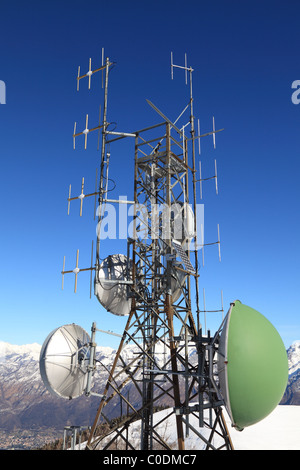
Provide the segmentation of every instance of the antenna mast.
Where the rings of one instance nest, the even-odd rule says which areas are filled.
[[[185,439],[194,432],[207,449],[226,448],[231,449],[232,445],[222,412],[223,401],[219,392],[214,369],[218,347],[219,330],[214,337],[203,335],[200,317],[198,279],[198,248],[204,246],[203,237],[201,246],[197,241],[197,197],[196,192],[197,174],[195,150],[195,140],[210,135],[214,137],[218,130],[195,136],[192,79],[193,68],[187,66],[187,58],[185,54],[185,66],[174,65],[171,52],[171,75],[173,80],[173,68],[184,69],[186,85],[188,74],[190,92],[189,103],[174,122],[147,99],[148,103],[164,121],[134,132],[117,132],[108,130],[109,124],[107,120],[109,70],[113,63],[107,58],[100,68],[93,71],[90,58],[88,72],[82,76],[78,68],[77,90],[81,79],[87,77],[89,89],[92,75],[99,71],[105,72],[103,115],[102,123],[89,130],[87,116],[85,130],[77,135],[75,123],[73,139],[83,134],[86,148],[89,131],[97,130],[102,132],[100,174],[99,184],[94,193],[85,195],[83,191],[84,179],[80,196],[80,216],[84,196],[99,196],[96,265],[85,269],[79,269],[77,254],[75,270],[64,271],[65,261],[62,274],[74,272],[77,289],[77,276],[80,271],[86,270],[95,271],[94,281],[95,293],[100,303],[110,312],[128,317],[100,402],[87,443],[87,449],[107,450],[118,442],[126,443],[126,449],[135,449],[136,445],[128,435],[128,426],[138,419],[141,424],[140,450],[151,450],[155,448],[170,449],[155,420],[155,411],[163,404],[169,407],[176,423],[178,450],[185,450]],[[134,141],[134,178],[133,201],[107,199],[107,188],[109,156],[106,151],[106,146],[130,136]],[[111,255],[101,263],[100,250],[101,224],[103,217],[103,208],[108,201],[133,205],[132,233],[128,234],[127,245],[127,255]],[[116,400],[127,405],[129,411],[119,424],[113,426],[107,412]],[[111,427],[108,436],[97,436],[97,426],[104,421]],[[189,122],[181,126],[177,122],[190,107]],[[193,300],[192,281],[195,285],[195,308]],[[187,137],[185,128],[189,125],[191,138]],[[192,180],[192,198],[188,186]],[[72,200],[70,187],[68,206]],[[213,439],[217,434],[219,440],[216,444]],[[191,311],[196,310],[196,322]],[[190,164],[189,158],[190,147],[192,156]],[[132,357],[128,356],[129,349]]]
[[[176,426],[177,449],[182,451],[189,447],[189,438],[192,433],[196,437],[199,449],[234,449],[223,414],[224,407],[233,426],[240,430],[261,420],[279,403],[286,387],[288,375],[288,364],[285,347],[274,327],[260,313],[237,300],[231,303],[227,315],[223,317],[223,294],[221,290],[221,309],[211,310],[206,309],[205,290],[203,286],[203,311],[199,307],[199,295],[198,248],[202,249],[204,267],[204,246],[217,245],[221,262],[219,223],[217,227],[217,241],[204,244],[203,211],[198,212],[196,183],[200,182],[200,196],[202,200],[202,182],[214,179],[217,193],[218,189],[216,159],[214,176],[203,178],[201,162],[196,166],[195,143],[198,138],[200,156],[200,138],[213,136],[213,147],[216,148],[216,130],[214,117],[211,131],[200,135],[200,123],[198,119],[198,135],[195,135],[192,78],[193,67],[188,67],[186,53],[184,66],[174,65],[171,52],[171,78],[175,67],[185,71],[185,82],[190,84],[189,102],[174,122],[148,99],[148,104],[164,121],[133,132],[121,132],[109,129],[110,124],[107,119],[109,70],[113,63],[107,58],[104,65],[104,53],[102,49],[102,66],[93,71],[90,58],[88,72],[82,76],[78,67],[77,90],[81,79],[87,78],[90,90],[92,76],[99,71],[105,72],[103,118],[96,127],[89,128],[87,114],[84,131],[78,133],[74,124],[73,145],[78,137],[83,136],[85,150],[89,133],[98,130],[98,145],[102,131],[101,147],[100,180],[97,171],[95,192],[84,194],[84,178],[82,178],[80,196],[72,197],[69,185],[68,212],[72,201],[79,199],[81,217],[84,197],[95,196],[94,220],[98,196],[98,212],[96,260],[94,264],[93,241],[90,267],[79,268],[79,249],[76,254],[76,268],[65,271],[65,256],[63,261],[62,288],[65,274],[74,273],[76,293],[78,285],[78,275],[83,271],[90,271],[90,297],[94,273],[94,293],[101,305],[112,314],[127,318],[123,334],[98,329],[93,321],[90,337],[80,326],[73,324],[60,327],[50,333],[42,346],[39,364],[41,377],[48,391],[61,398],[70,399],[83,395],[99,397],[100,402],[86,445],[87,450],[125,449],[130,450],[172,450],[174,443],[170,443],[163,429],[172,419]],[[111,143],[131,137],[134,145],[134,172],[133,201],[128,201],[126,196],[108,200],[108,181]],[[100,257],[101,228],[107,202],[121,205],[130,204],[128,212],[133,218],[125,237],[124,253],[112,254],[104,259]],[[109,368],[96,359],[96,331],[120,337],[120,342],[112,364]],[[108,376],[102,394],[92,391],[93,377],[98,363],[103,366]],[[213,336],[206,327],[206,313],[222,312],[222,323]],[[140,426],[140,440],[130,431],[130,426]],[[190,113],[189,121],[180,125],[180,120],[189,107]],[[104,423],[109,426],[106,435],[99,433],[98,425]],[[77,427],[64,428],[71,431],[74,445]],[[256,350],[256,355],[249,354],[249,345]],[[200,312],[204,317],[204,332],[200,321]],[[270,348],[270,354],[265,355],[266,341]],[[197,231],[201,232],[201,245],[197,240]],[[189,125],[191,137],[187,138],[186,129]],[[121,415],[125,405],[127,416]],[[255,404],[248,408],[249,400]],[[114,421],[117,412],[120,419]]]

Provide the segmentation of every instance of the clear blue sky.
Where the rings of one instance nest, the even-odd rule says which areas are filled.
[[[77,247],[81,267],[89,266],[91,241],[95,236],[93,201],[84,200],[84,217],[79,217],[78,203],[71,206],[71,215],[67,217],[67,196],[70,182],[75,195],[80,193],[81,177],[85,176],[86,190],[94,191],[95,168],[100,163],[95,140],[91,139],[86,153],[79,142],[75,153],[71,147],[74,121],[83,129],[86,112],[96,121],[102,91],[97,84],[89,94],[86,83],[82,83],[80,94],[76,92],[77,66],[87,72],[89,56],[94,67],[101,64],[101,48],[117,64],[110,74],[108,119],[117,123],[119,130],[132,131],[148,126],[160,120],[146,102],[148,98],[174,120],[187,103],[188,93],[182,72],[176,71],[173,83],[170,78],[170,51],[174,52],[174,62],[183,63],[185,51],[194,70],[193,79],[196,118],[200,118],[202,131],[210,130],[213,114],[217,126],[226,128],[217,138],[217,149],[213,152],[211,140],[202,144],[203,166],[218,161],[219,195],[214,194],[213,183],[204,186],[206,242],[215,239],[217,222],[221,229],[222,260],[219,264],[216,247],[206,248],[205,265],[201,270],[200,287],[206,290],[206,308],[219,308],[221,288],[224,293],[224,309],[237,298],[263,313],[279,331],[286,346],[300,338],[299,293],[299,235],[300,106],[292,103],[292,82],[300,78],[299,1],[218,0],[209,2],[199,0],[123,1],[12,1],[1,5],[0,50],[0,79],[6,83],[6,105],[0,105],[0,173],[1,177],[0,288],[0,340],[15,344],[42,343],[51,330],[63,324],[75,321],[89,331],[92,321],[96,321],[99,328],[122,333],[125,321],[106,312],[95,299],[89,300],[89,273],[80,273],[77,295],[73,293],[74,283],[73,275],[65,278],[65,290],[61,290],[62,257],[66,254],[66,268],[73,269]],[[127,142],[111,149],[112,173],[118,185],[113,195],[133,195],[133,144]],[[98,344],[117,346],[117,342],[111,336],[99,335]],[[108,242],[104,249],[107,255],[122,248]],[[213,327],[220,319],[210,318]]]

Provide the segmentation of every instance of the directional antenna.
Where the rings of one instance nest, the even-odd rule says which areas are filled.
[[[199,157],[201,154],[201,140],[202,139],[198,138],[198,147]],[[200,136],[200,121],[198,118],[198,136]]]
[[[225,320],[219,340],[217,372],[219,378],[220,390],[229,416],[233,426],[239,430],[256,423],[263,419],[275,409],[280,401],[285,390],[288,378],[288,363],[285,346],[274,326],[259,312],[237,300],[231,304]],[[266,359],[266,349],[269,353]]]
[[[224,314],[223,299],[223,292],[221,289],[221,309],[209,310],[206,309],[205,292],[205,288],[203,288],[203,310],[200,310],[200,313],[204,313],[205,331],[205,333],[207,333],[206,326],[206,313],[222,313],[222,321],[223,319]]]
[[[40,355],[40,361],[39,361],[41,377],[47,389],[51,394],[62,398],[69,399],[78,397],[85,393],[87,389],[90,360],[90,344],[91,340],[86,331],[79,326],[74,324],[65,325],[54,330],[50,333],[43,344]]]
[[[125,255],[121,254],[114,254],[106,257],[97,269],[97,272],[95,278],[95,294],[98,300],[105,309],[111,313],[120,316],[125,316],[129,315],[131,308],[131,299],[128,295],[128,291],[127,286],[132,283],[130,272],[130,263]]]
[[[215,129],[215,120],[213,115],[213,135],[212,133],[213,137],[213,143],[214,149],[216,149],[216,145],[215,132],[216,132]]]
[[[200,197],[202,200],[202,182],[205,181],[215,179],[215,186],[217,196],[218,194],[218,190],[217,171],[217,164],[215,159],[214,163],[215,167],[215,173],[213,176],[205,178],[202,178],[202,172],[201,161],[199,161],[199,167],[200,179],[196,181],[200,183]],[[199,141],[200,143],[200,138]]]
[[[105,70],[106,64],[104,64],[104,48],[102,48],[102,66],[92,71],[91,58],[89,60],[89,65],[88,72],[82,75],[80,75],[80,66],[78,67],[77,84],[77,91],[79,91],[79,84],[80,80],[87,77],[88,79],[88,89],[92,88],[91,87],[91,76],[97,72]],[[102,80],[102,85],[103,83],[103,78]]]
[[[219,223],[217,226],[218,238],[219,239],[215,242],[209,243],[203,243],[199,245],[198,244],[198,248],[202,248],[202,255],[203,267],[204,265],[204,246],[218,245],[219,260],[221,263],[221,257],[220,240],[220,234]],[[201,224],[202,239],[202,243],[204,239],[203,234],[203,226]]]
[[[76,294],[77,290],[77,277],[79,273],[80,272],[87,271],[91,271],[90,284],[90,298],[91,296],[92,275],[92,273],[95,269],[95,267],[93,267],[93,242],[92,240],[91,257],[91,266],[88,268],[79,268],[79,250],[77,250],[76,257],[76,265],[74,269],[72,270],[65,270],[65,257],[64,255],[63,264],[63,270],[61,271],[62,277],[62,290],[64,287],[64,275],[67,274],[74,273],[75,275],[75,280],[74,291]]]
[[[71,201],[78,199],[80,200],[80,216],[82,216],[83,200],[86,197],[95,196],[94,213],[94,219],[95,221],[96,210],[97,196],[99,193],[97,190],[97,186],[98,172],[96,167],[96,177],[95,188],[95,192],[88,194],[84,194],[84,177],[82,178],[81,189],[81,193],[79,196],[71,197],[71,183],[69,187],[68,207],[68,216],[70,213],[70,205]]]
[[[87,145],[87,135],[91,132],[95,131],[96,130],[101,131],[99,130],[103,128],[103,125],[100,125],[100,113],[99,116],[99,125],[95,127],[89,129],[88,126],[88,113],[86,116],[86,121],[85,128],[83,131],[76,133],[77,123],[76,121],[74,125],[73,140],[73,147],[75,151],[75,141],[76,137],[81,136],[79,135],[84,135],[84,148],[86,151]]]
[[[173,80],[173,68],[177,68],[185,70],[185,83],[187,86],[187,73],[189,72],[193,72],[194,70],[190,67],[187,66],[187,55],[185,52],[185,65],[183,66],[175,65],[173,62],[173,52],[171,52],[171,77]]]
[[[198,118],[198,135],[194,137],[196,138],[194,139],[198,139],[198,151],[199,155],[201,154],[201,150],[200,139],[207,136],[212,135],[213,139],[213,146],[215,150],[216,148],[216,140],[215,135],[219,132],[223,131],[225,129],[223,128],[215,130],[215,120],[213,116],[213,130],[209,132],[202,134],[200,134],[200,122]]]

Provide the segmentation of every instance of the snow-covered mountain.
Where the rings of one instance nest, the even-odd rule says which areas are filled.
[[[53,397],[45,388],[40,376],[39,367],[39,357],[41,346],[37,344],[19,346],[6,343],[0,341],[0,429],[6,430],[17,429],[28,429],[33,426],[38,427],[56,427],[61,430],[67,425],[89,425],[93,422],[99,402],[99,398],[83,396],[70,401]],[[290,373],[289,383],[281,404],[300,405],[300,340],[291,345],[287,352],[289,361]],[[116,351],[108,347],[97,347],[97,358],[100,362],[94,377],[94,391],[101,393],[106,382],[110,368],[114,359]],[[106,414],[112,417],[116,417],[120,414],[119,401],[113,400],[106,406]],[[127,349],[128,357],[132,357],[134,351],[132,346]],[[141,397],[130,396],[131,401],[137,400]]]
[[[289,348],[287,352],[288,356],[289,366],[289,379],[287,387],[284,395],[282,401],[283,404],[290,405],[300,405],[300,341],[295,341]]]
[[[0,429],[10,430],[15,429],[28,429],[32,427],[55,427],[62,430],[65,425],[90,425],[95,415],[99,400],[94,397],[88,398],[84,396],[72,401],[60,399],[51,395],[46,389],[41,379],[39,368],[39,358],[41,346],[37,344],[25,345],[21,346],[0,342]],[[97,356],[107,368],[112,363],[115,351],[111,348],[98,348]],[[101,388],[101,381],[105,380],[107,376],[105,369],[100,367],[95,376],[95,382]]]
[[[288,356],[289,364],[289,374],[293,374],[297,369],[300,369],[300,341],[295,341],[289,348],[287,352]]]
[[[39,366],[39,358],[41,346],[37,344],[18,346],[0,342],[0,430],[25,429],[32,427],[50,427],[62,430],[67,425],[92,425],[99,403],[99,397],[92,396],[90,397],[82,396],[73,400],[62,399],[52,395],[46,389],[40,375]],[[115,358],[116,350],[109,347],[97,347],[96,356],[98,363],[93,379],[93,391],[101,394],[107,381],[111,367]],[[120,400],[116,396],[105,408],[107,415],[112,418],[120,416]],[[135,388],[127,384],[124,388],[124,394],[130,393],[130,401],[140,407],[140,396]],[[121,351],[123,359],[127,362],[134,357],[138,347],[133,345],[129,345]],[[157,357],[158,363],[164,359],[164,350]]]

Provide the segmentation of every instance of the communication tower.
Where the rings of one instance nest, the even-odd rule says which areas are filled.
[[[100,402],[88,439],[86,449],[108,450],[118,442],[128,449],[152,450],[157,448],[170,449],[160,430],[162,422],[174,415],[177,435],[177,448],[184,451],[186,438],[193,432],[206,449],[234,449],[222,411],[225,405],[234,425],[238,426],[235,409],[228,388],[228,324],[234,322],[234,303],[213,336],[206,327],[205,291],[203,311],[199,305],[199,266],[198,253],[201,248],[204,264],[204,246],[217,245],[221,259],[219,225],[216,242],[204,243],[203,222],[197,199],[197,185],[200,189],[201,200],[203,181],[214,179],[217,193],[218,189],[216,160],[214,175],[203,178],[201,164],[195,150],[201,153],[200,139],[210,136],[216,148],[216,134],[224,129],[216,129],[214,117],[211,131],[201,134],[199,120],[197,135],[195,131],[192,67],[188,66],[186,54],[184,66],[174,64],[171,52],[171,79],[175,69],[183,69],[189,90],[188,103],[174,122],[149,100],[147,102],[160,118],[157,124],[131,132],[112,131],[107,117],[109,72],[114,64],[102,51],[102,66],[92,71],[90,58],[88,73],[81,75],[78,68],[77,89],[81,80],[87,79],[89,89],[93,74],[101,71],[104,90],[102,119],[97,126],[89,129],[87,114],[85,130],[76,133],[76,122],[74,128],[73,139],[83,135],[86,149],[88,136],[93,131],[97,131],[101,142],[100,174],[96,173],[96,187],[94,192],[84,195],[84,179],[79,197],[71,197],[71,186],[69,191],[68,213],[71,201],[79,199],[81,216],[84,197],[94,196],[97,222],[96,259],[92,255],[90,268],[79,269],[77,251],[76,268],[66,271],[64,258],[62,274],[75,273],[75,292],[80,271],[90,271],[91,283],[94,274],[94,293],[101,305],[110,313],[124,317],[125,327],[112,365],[104,389],[96,393],[92,392],[92,381],[95,368],[96,347],[95,338],[97,327],[93,322],[91,337],[77,325],[67,325],[52,332],[44,343],[40,360],[42,377],[48,389],[65,398],[95,394],[100,396]],[[134,181],[132,200],[108,199],[108,186],[112,145],[128,138],[133,140]],[[112,254],[105,258],[101,257],[101,228],[107,203],[131,205],[133,218],[132,229],[127,239],[125,252]],[[128,408],[127,415],[113,427],[105,407],[114,400]],[[139,447],[127,431],[130,425],[138,420],[141,424]],[[155,411],[163,405],[171,410],[159,423],[155,420]],[[109,424],[110,430],[107,436],[97,436],[97,427],[100,422]],[[188,114],[187,122],[182,125],[179,121]],[[128,356],[128,345],[134,346],[132,354]],[[223,298],[222,308],[214,311],[223,312]],[[205,325],[203,330],[202,313]]]

